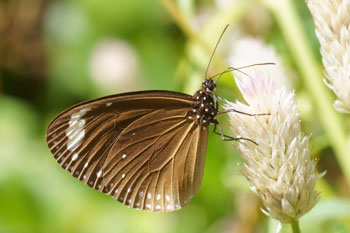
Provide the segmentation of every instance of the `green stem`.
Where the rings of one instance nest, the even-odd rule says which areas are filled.
[[[350,159],[349,140],[347,137],[346,130],[342,121],[340,114],[336,113],[332,106],[333,100],[329,90],[326,87],[322,81],[323,79],[323,75],[310,48],[311,47],[307,38],[303,30],[302,24],[294,6],[291,0],[262,0],[273,12],[280,25],[283,34],[292,54],[295,58],[296,63],[301,73],[307,88],[313,100],[317,114],[332,146],[339,164],[347,180],[348,184],[350,184]]]
[[[301,233],[299,225],[299,221],[297,220],[296,220],[291,223],[292,231],[294,233]]]
[[[172,17],[175,22],[188,37],[196,41],[200,41],[200,43],[203,43],[200,39],[192,30],[190,26],[186,21],[185,19],[186,19],[181,13],[178,8],[176,4],[173,0],[161,0],[161,2],[165,8],[169,13]]]
[[[195,62],[196,65],[205,69],[216,42],[223,29],[226,24],[230,23],[230,28],[234,28],[236,23],[244,16],[246,12],[254,3],[247,1],[243,1],[231,8],[218,11],[211,17],[206,22],[198,31],[193,31],[189,21],[193,19],[183,10],[187,7],[179,7],[174,0],[161,0],[162,5],[168,12],[175,22],[189,39],[187,44],[188,54],[192,54],[190,60]],[[215,58],[213,61],[212,66],[216,67],[217,73],[224,70],[228,67],[225,60],[221,58],[218,54],[215,54]],[[198,88],[198,82],[199,84],[204,77],[199,77],[195,79],[187,79],[191,82],[187,84],[185,89],[187,93],[191,93]],[[220,83],[234,88],[232,79],[220,79]],[[233,74],[227,74],[228,76]]]

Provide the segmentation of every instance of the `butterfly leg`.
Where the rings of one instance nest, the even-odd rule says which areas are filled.
[[[228,110],[219,111],[218,110],[217,115],[222,114],[228,113],[230,112],[234,112],[245,115],[250,116],[262,116],[271,115],[270,113],[254,114],[252,114],[244,112],[234,109],[226,109]]]
[[[219,107],[218,96],[214,93],[213,92],[213,96],[215,103],[215,109],[218,114],[219,111]]]
[[[234,109],[229,109],[221,111],[219,111],[219,104],[218,99],[220,98],[222,100],[220,97],[218,97],[214,92],[213,95],[215,103],[215,107],[217,114],[217,115],[222,114],[228,113],[230,112],[234,112],[239,113],[244,115],[253,116],[260,116],[271,115],[270,113],[254,114],[252,114],[244,112]]]
[[[255,144],[255,145],[259,145],[256,142],[248,138],[240,137],[232,137],[224,134],[223,130],[221,126],[217,120],[216,121],[214,124],[214,128],[213,132],[216,134],[221,136],[223,141],[233,141],[246,140],[251,142]],[[218,127],[220,132],[218,132],[216,130]]]

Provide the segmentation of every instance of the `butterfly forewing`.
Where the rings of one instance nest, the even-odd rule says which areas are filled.
[[[59,115],[52,121],[47,130],[47,142],[52,153],[60,165],[74,176],[89,186],[111,195],[121,202],[131,207],[155,211],[172,211],[180,208],[187,203],[198,190],[202,179],[207,141],[207,129],[197,124],[195,120],[189,119],[188,114],[194,106],[195,102],[192,96],[176,92],[156,91],[149,92],[135,92],[105,97],[76,105],[68,109]]]

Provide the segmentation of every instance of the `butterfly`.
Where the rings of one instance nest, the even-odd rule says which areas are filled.
[[[69,108],[54,118],[47,128],[46,138],[49,149],[59,164],[73,176],[92,188],[112,196],[121,203],[133,208],[157,212],[168,212],[178,210],[187,204],[198,191],[202,181],[208,138],[208,131],[209,125],[214,124],[214,132],[221,135],[224,140],[233,140],[238,139],[224,135],[216,117],[220,113],[217,97],[214,93],[217,79],[207,78],[203,81],[201,88],[193,95],[169,91],[143,91],[118,94],[104,97],[80,103]],[[216,132],[215,127],[219,125],[220,133]]]

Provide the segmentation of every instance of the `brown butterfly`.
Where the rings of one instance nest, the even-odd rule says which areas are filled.
[[[48,146],[54,157],[61,166],[85,184],[104,193],[111,195],[120,202],[130,207],[152,211],[164,212],[177,210],[187,204],[198,191],[202,181],[208,138],[208,129],[210,124],[214,124],[214,132],[221,135],[224,140],[233,140],[238,139],[224,135],[216,117],[219,112],[217,98],[214,92],[216,88],[216,80],[209,78],[203,81],[202,86],[193,96],[177,92],[163,91],[146,91],[126,93],[103,97],[78,104],[69,108],[55,117],[48,127],[46,135]],[[220,133],[215,132],[216,126],[220,128]],[[224,72],[232,71],[233,67]]]

